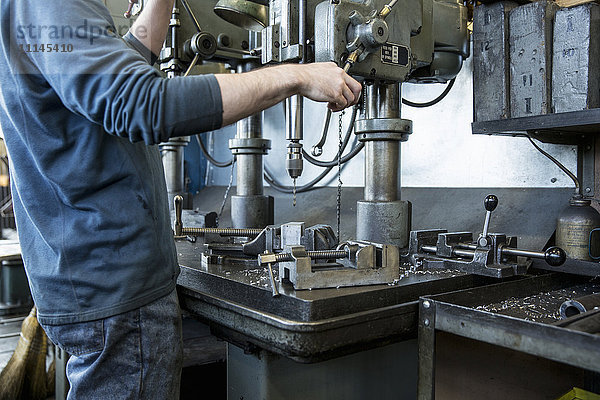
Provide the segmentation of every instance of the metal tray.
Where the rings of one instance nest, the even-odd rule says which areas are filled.
[[[500,346],[596,372],[600,372],[600,336],[551,325],[559,318],[554,313],[567,296],[577,297],[594,292],[600,291],[600,285],[589,279],[571,275],[551,273],[503,283],[422,298],[420,304],[419,329],[419,373],[418,398],[422,400],[435,398],[435,341],[436,331],[446,332],[483,342]]]

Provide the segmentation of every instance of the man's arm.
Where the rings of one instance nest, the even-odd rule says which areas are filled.
[[[354,104],[358,101],[362,86],[333,63],[315,63],[302,65],[290,64],[264,68],[241,74],[225,74],[215,75],[219,84],[221,92],[223,112],[223,125],[227,125],[243,118],[272,106],[292,95],[299,94],[317,102],[327,102],[330,109],[338,111]]]
[[[136,51],[132,49],[120,38],[105,29],[112,18],[101,0],[71,0],[69,9],[57,1],[32,0],[12,3],[11,13],[16,27],[29,27],[67,26],[74,30],[87,27],[86,35],[66,36],[60,40],[73,51],[63,52],[18,53],[14,56],[25,59],[14,68],[27,68],[19,73],[42,74],[65,106],[76,114],[102,126],[107,133],[128,138],[131,142],[143,141],[148,145],[164,142],[171,137],[192,135],[215,129],[263,109],[297,92],[313,100],[333,103],[331,107],[339,109],[357,100],[360,85],[333,64],[282,65],[245,73],[219,76],[205,75],[165,79]],[[27,42],[27,38],[20,38],[18,29],[14,35],[16,47]],[[38,43],[52,42],[46,29],[43,37],[36,39]]]
[[[174,0],[148,0],[140,14],[130,29],[130,32],[147,48],[156,56],[159,55],[167,34],[171,12],[174,4]]]
[[[300,94],[316,101],[327,102],[332,110],[337,111],[357,103],[362,86],[333,63],[322,63],[324,64],[287,65],[265,68],[242,74],[224,74],[216,76],[221,91],[223,111],[223,126],[228,125],[242,118],[265,109],[294,94]],[[159,53],[167,33],[173,0],[150,0],[130,30],[132,34],[155,55]]]

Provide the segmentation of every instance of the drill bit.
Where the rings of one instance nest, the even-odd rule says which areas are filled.
[[[296,207],[297,187],[296,183],[297,179],[295,177],[293,180],[293,207]]]

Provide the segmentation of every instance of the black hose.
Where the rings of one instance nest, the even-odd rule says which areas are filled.
[[[437,98],[431,101],[423,103],[418,103],[407,100],[402,97],[402,104],[412,107],[419,108],[423,108],[432,106],[438,103],[444,99],[448,94],[452,88],[455,82],[456,78],[450,80],[445,89]]]
[[[330,173],[334,166],[330,166],[325,168],[316,178],[304,185],[297,187],[296,192],[301,193],[310,191],[320,188],[315,186],[318,183]],[[293,189],[280,183],[273,178],[273,175],[266,164],[264,165],[265,170],[264,179],[276,190],[283,193],[293,193]],[[342,157],[342,162],[346,162],[343,160],[347,157],[346,161],[350,160],[360,152],[364,146],[364,143],[360,143],[354,147],[346,156]]]
[[[322,167],[332,167],[337,166],[338,159],[346,148],[352,134],[358,110],[358,108],[354,106],[353,110],[350,124],[347,130],[340,149],[334,159],[330,161],[322,161],[314,158],[303,149],[302,148],[303,157],[310,163],[317,166]],[[353,156],[349,158],[345,156],[339,161],[342,163],[349,161]],[[357,146],[352,150],[355,150]]]
[[[234,158],[226,162],[221,162],[214,159],[209,153],[200,137],[200,135],[195,135],[196,139],[201,150],[203,154],[210,163],[217,167],[222,168],[223,168],[231,166],[234,161]]]

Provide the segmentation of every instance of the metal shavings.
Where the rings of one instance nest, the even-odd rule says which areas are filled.
[[[232,279],[237,281],[241,281],[252,286],[270,288],[270,282],[268,268],[245,269],[238,270],[224,271],[225,276],[229,279]],[[273,271],[274,277],[277,278],[278,274],[278,269],[274,267]]]
[[[500,302],[474,307],[478,310],[495,313],[520,318],[528,321],[550,323],[560,319],[559,307],[564,301],[589,294],[600,289],[597,285],[580,285],[575,287],[548,292],[543,292],[533,295],[521,298],[511,297]]]
[[[399,278],[388,284],[390,286],[398,285],[403,279],[408,278],[412,276],[426,276],[455,277],[461,275],[460,271],[451,269],[430,269],[424,270],[414,266],[409,263],[403,263],[399,270]]]

